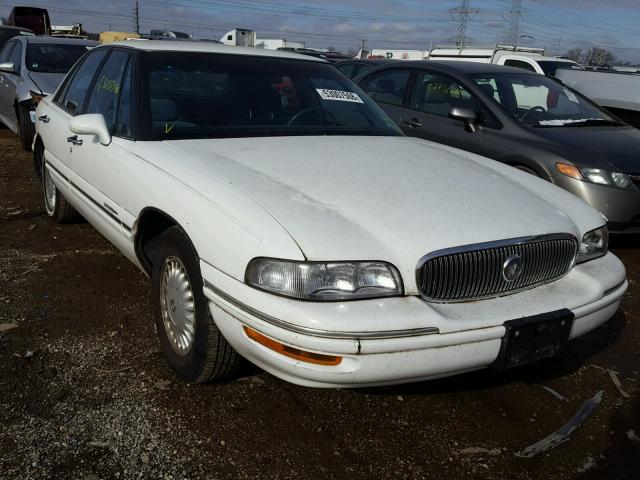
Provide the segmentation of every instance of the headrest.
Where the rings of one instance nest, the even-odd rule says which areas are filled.
[[[153,121],[171,121],[175,120],[178,116],[177,108],[174,102],[170,99],[159,98],[161,99],[151,99],[151,115]]]
[[[489,97],[493,98],[495,91],[494,87],[490,84],[479,84],[479,86]]]
[[[387,79],[382,79],[378,81],[376,90],[378,91],[376,92],[387,93],[392,93],[394,90],[394,84],[393,80]]]

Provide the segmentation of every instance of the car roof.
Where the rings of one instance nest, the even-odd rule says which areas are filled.
[[[95,46],[99,45],[99,42],[91,40],[85,39],[71,38],[51,36],[22,36],[21,39],[26,42],[30,44],[46,44],[50,45],[55,44],[83,45],[88,46]]]
[[[410,67],[423,67],[454,75],[457,74],[471,75],[476,74],[485,74],[512,73],[536,75],[540,74],[519,68],[479,62],[461,61],[417,60],[415,61],[393,62],[388,65],[398,68],[405,64]],[[376,70],[384,68],[383,65]]]
[[[347,60],[342,60],[336,63],[335,65],[350,63],[364,64],[373,65],[380,65],[393,62],[395,60],[389,59],[345,59]]]
[[[261,48],[233,46],[208,42],[187,42],[167,40],[154,40],[132,39],[102,45],[97,48],[103,48],[111,46],[125,47],[143,51],[191,52],[196,53],[214,53],[236,55],[258,56],[321,62],[327,63],[324,59],[311,56],[275,50],[269,50]]]

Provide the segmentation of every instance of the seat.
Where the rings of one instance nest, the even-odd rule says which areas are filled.
[[[166,134],[170,133],[175,128],[182,128],[195,127],[196,124],[180,119],[177,107],[173,100],[166,98],[150,98],[151,115],[154,131]]]

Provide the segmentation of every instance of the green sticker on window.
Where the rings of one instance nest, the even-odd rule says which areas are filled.
[[[103,75],[100,78],[97,83],[96,88],[97,91],[103,91],[115,94],[115,95],[119,94],[120,86],[115,80],[112,80]]]

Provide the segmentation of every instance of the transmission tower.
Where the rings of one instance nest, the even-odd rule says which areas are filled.
[[[511,0],[511,8],[508,13],[509,13],[509,29],[507,37],[507,44],[515,46],[518,44],[519,36],[519,29],[520,21],[522,18],[522,0]]]
[[[472,17],[478,14],[480,10],[470,7],[470,0],[460,0],[459,6],[449,10],[450,15],[457,23],[457,34],[455,38],[456,44],[462,46],[465,44],[468,24]]]
[[[139,10],[139,2],[135,0],[135,5],[132,11],[132,13],[134,17],[134,25],[135,33],[139,34],[140,32]]]

